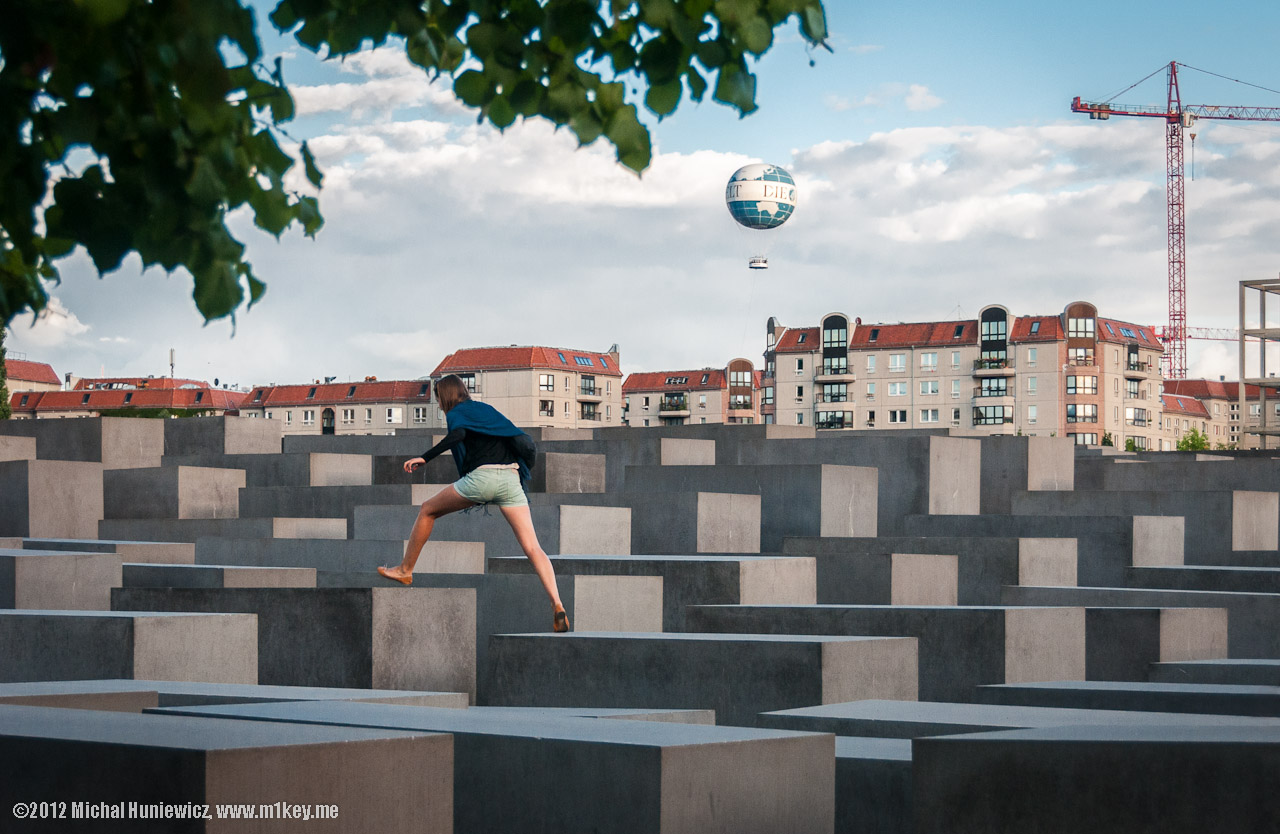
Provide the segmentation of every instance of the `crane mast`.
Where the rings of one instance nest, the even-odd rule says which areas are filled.
[[[1087,102],[1076,96],[1070,105],[1073,112],[1088,113],[1091,119],[1107,120],[1113,115],[1159,118],[1166,122],[1166,163],[1168,254],[1168,321],[1163,337],[1167,346],[1164,361],[1166,379],[1182,379],[1186,378],[1186,226],[1183,133],[1199,119],[1258,121],[1280,121],[1280,108],[1243,106],[1182,105],[1178,80],[1178,62],[1170,62],[1168,67],[1166,107],[1117,105],[1109,102]]]

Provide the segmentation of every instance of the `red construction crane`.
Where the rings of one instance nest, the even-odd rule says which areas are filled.
[[[1108,102],[1087,102],[1076,96],[1070,105],[1073,112],[1088,113],[1091,119],[1109,119],[1112,115],[1162,118],[1166,123],[1168,251],[1168,324],[1164,332],[1168,348],[1165,355],[1165,378],[1182,379],[1186,377],[1186,277],[1185,254],[1184,150],[1183,132],[1200,119],[1243,121],[1280,121],[1280,108],[1270,107],[1196,105],[1182,105],[1178,83],[1178,62],[1168,64],[1167,107],[1118,105]]]

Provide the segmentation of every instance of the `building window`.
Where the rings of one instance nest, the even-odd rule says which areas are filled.
[[[876,386],[876,382],[868,382],[866,385],[866,398],[869,400],[874,400],[875,396]]]
[[[599,421],[599,415],[597,409],[596,404],[592,403],[581,403],[581,418],[585,420],[595,421]]]
[[[468,392],[473,394],[477,391],[475,374],[472,373],[457,374]]]
[[[346,398],[350,398],[354,397],[356,390],[356,385],[350,386],[346,395]],[[427,386],[423,386],[424,390]]]
[[[342,409],[342,424],[347,425],[354,425],[356,418],[356,414],[355,409]]]
[[[1034,396],[1037,392],[1037,378],[1033,376],[1031,377],[1027,377],[1027,393]]]
[[[980,322],[980,333],[982,341],[998,341],[1005,340],[1007,336],[1007,319],[1001,317],[988,320],[984,320]],[[987,313],[999,315],[998,311],[993,310]]]
[[[937,395],[939,392],[939,382],[935,379],[930,380],[922,380],[920,383],[920,394],[925,396],[932,395]]]
[[[386,423],[401,423],[401,409],[397,407],[388,407],[386,410]]]
[[[554,379],[554,375],[550,374],[539,374],[539,390],[546,391],[554,391],[555,387]]]
[[[373,408],[365,408],[364,423],[369,426],[373,420]]]
[[[732,371],[730,374],[730,386],[743,387],[751,385],[751,371]],[[707,375],[704,375],[704,384],[705,384]]]
[[[976,394],[981,397],[1003,397],[1008,395],[1007,385],[1008,381],[1007,378],[1001,377],[996,378],[983,378]]]
[[[587,396],[595,396],[597,392],[594,376],[583,375],[580,381],[580,394]]]
[[[823,348],[848,347],[847,325],[844,327],[836,327],[823,330]],[[842,318],[838,321],[845,321]]]
[[[1066,437],[1074,439],[1075,445],[1098,445],[1099,439],[1096,433],[1069,433]]]
[[[906,382],[889,382],[887,386],[887,395],[892,397],[895,396],[905,396],[907,392],[906,388],[907,386]]]
[[[428,418],[428,411],[427,407],[417,406],[413,408],[413,422],[416,424],[422,424],[427,422]]]
[[[1146,409],[1129,407],[1125,409],[1125,420],[1127,425],[1139,426],[1144,427],[1148,425],[1148,414]]]
[[[774,405],[774,386],[769,386],[764,389],[762,404],[769,405]]]
[[[1094,351],[1090,348],[1070,348],[1068,351],[1068,358],[1069,364],[1076,366],[1090,366],[1094,365]]]
[[[303,410],[302,425],[310,426],[314,424],[315,414],[314,410]]]
[[[643,396],[643,408],[648,409],[650,406],[650,396]]]
[[[816,413],[815,422],[815,428],[822,429],[841,429],[853,426],[853,412],[843,411],[820,411]]]
[[[308,393],[306,397],[308,399],[314,399],[317,389],[316,387],[310,387]]]
[[[866,415],[867,425],[870,426],[874,426],[876,418],[876,412],[873,410],[869,410]]]
[[[575,360],[576,364],[589,367],[593,365],[590,359],[591,358],[579,356],[575,356]]]
[[[890,354],[888,369],[891,372],[900,372],[905,371],[906,359],[905,354]]]
[[[570,404],[566,401],[564,404],[563,415],[565,418],[569,418],[569,412]]]
[[[699,409],[705,409],[707,402],[707,398],[705,394],[699,394]]]
[[[129,392],[125,394],[124,401],[125,404],[130,404],[132,399],[133,393]],[[199,394],[197,397],[197,402],[199,402]]]
[[[1098,408],[1097,404],[1078,404],[1072,403],[1066,405],[1066,422],[1070,423],[1087,422],[1097,423],[1098,419]]]
[[[823,362],[823,369],[822,373],[825,375],[842,375],[847,373],[847,366],[848,360],[846,355],[839,357],[824,357]]]
[[[798,402],[802,400],[804,396],[804,386],[796,386],[796,401]]]
[[[866,356],[866,370],[872,373],[876,371],[876,357],[874,354]]]
[[[1027,351],[1027,362],[1029,367],[1035,367],[1037,360],[1037,348],[1029,348]],[[1037,328],[1038,329],[1039,322],[1033,322],[1033,334]]]
[[[539,405],[539,416],[554,417],[554,401],[548,400],[540,400]]]
[[[822,385],[822,391],[821,396],[823,402],[843,402],[847,401],[847,384],[843,383],[828,383]]]
[[[796,373],[799,374],[803,372],[804,368],[804,358],[797,358],[796,360],[795,367]]]
[[[1013,422],[1013,406],[986,405],[973,407],[974,425],[997,425]]]
[[[564,379],[564,392],[568,393],[570,389],[571,378],[567,376]]]
[[[1095,320],[1092,318],[1068,318],[1068,327],[1067,338],[1087,338],[1091,339],[1095,337]]]
[[[752,406],[752,398],[750,394],[744,395],[732,395],[730,401],[730,409],[750,409]],[[706,408],[704,403],[702,407]]]
[[[285,422],[286,426],[292,425],[292,411],[285,411]]]
[[[1041,322],[1037,320],[1032,322],[1030,329],[1030,334],[1033,335],[1037,334],[1039,331]],[[1034,354],[1034,349],[1032,349],[1030,353]]]
[[[23,394],[20,400],[19,406],[22,407],[27,405],[29,398],[29,394]]]
[[[921,409],[919,415],[920,423],[935,423],[939,422],[939,409]]]
[[[905,424],[907,421],[907,411],[904,409],[891,409],[889,412],[889,424]]]
[[[952,369],[960,369],[961,355],[959,351],[951,351],[951,361]]]
[[[1029,424],[1033,424],[1037,423],[1037,405],[1027,405],[1027,421]]]
[[[796,421],[797,425],[804,425],[804,414],[801,412],[797,412],[796,417]]]
[[[958,399],[961,394],[961,381],[957,379],[953,379],[951,385],[951,398]]]
[[[951,422],[953,426],[959,426],[961,418],[961,408],[952,408],[951,418]]]
[[[1138,380],[1126,380],[1126,397],[1132,399],[1136,399],[1140,398],[1140,389]]]
[[[1097,386],[1098,378],[1095,376],[1074,376],[1070,375],[1066,377],[1066,393],[1070,395],[1084,394],[1087,395],[1096,395],[1098,390]]]
[[[567,364],[566,356],[561,352],[557,352],[557,355],[562,364]]]
[[[937,352],[925,352],[920,354],[920,367],[921,371],[930,372],[936,372],[938,363],[938,356]]]

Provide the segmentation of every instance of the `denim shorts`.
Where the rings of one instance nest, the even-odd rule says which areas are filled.
[[[518,471],[514,469],[481,467],[469,473],[453,484],[454,488],[463,498],[476,504],[496,504],[500,507],[516,507],[528,505],[528,500],[522,488]]]

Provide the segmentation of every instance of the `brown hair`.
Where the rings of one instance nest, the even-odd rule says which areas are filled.
[[[466,385],[459,376],[452,374],[442,378],[435,383],[437,401],[442,410],[447,413],[460,402],[470,400],[470,395]]]

